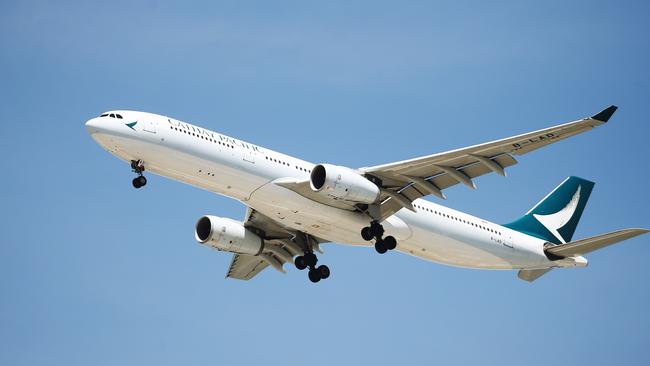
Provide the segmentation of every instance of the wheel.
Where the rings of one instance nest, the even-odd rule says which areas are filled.
[[[373,221],[370,226],[370,230],[369,231],[372,237],[380,238],[382,237],[384,233],[384,229],[382,225],[375,221]]]
[[[330,271],[329,269],[326,265],[322,265],[316,268],[316,269],[321,279],[327,279],[330,275]]]
[[[384,243],[388,250],[392,250],[396,248],[397,244],[396,239],[392,236],[388,236],[384,238]]]
[[[388,249],[386,245],[383,240],[379,240],[375,243],[375,247],[376,251],[380,254],[383,254],[387,252]]]
[[[146,185],[147,184],[147,180],[145,176],[140,176],[136,178],[139,180],[140,184],[141,187]]]
[[[316,266],[318,260],[316,255],[313,253],[308,253],[304,255],[304,260],[305,264],[309,267],[313,267]]]
[[[308,276],[311,282],[316,283],[320,281],[321,279],[320,275],[317,270],[313,269],[309,271]]]
[[[304,259],[306,259],[302,256],[297,256],[294,263],[298,270],[304,270],[307,266]]]
[[[137,189],[141,188],[142,186],[140,182],[139,177],[137,177],[133,179],[132,182],[133,187]]]
[[[361,231],[361,235],[364,240],[369,241],[373,239],[372,231],[370,227],[364,227]]]

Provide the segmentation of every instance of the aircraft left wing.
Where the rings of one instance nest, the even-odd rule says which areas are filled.
[[[513,155],[522,155],[564,139],[590,130],[607,122],[616,110],[617,106],[610,106],[594,116],[544,129],[468,147],[408,160],[358,169],[362,173],[379,179],[383,188],[378,213],[374,216],[378,216],[383,220],[402,208],[413,209],[411,202],[418,198],[432,194],[444,199],[443,190],[460,183],[476,189],[473,178],[492,172],[505,176],[505,168],[517,163]]]

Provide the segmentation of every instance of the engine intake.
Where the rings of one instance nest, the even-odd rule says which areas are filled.
[[[240,254],[257,255],[261,253],[264,247],[262,238],[246,228],[239,222],[226,218],[205,215],[197,221],[195,228],[195,237],[198,242],[209,246],[219,250]]]
[[[380,196],[380,191],[379,187],[354,170],[346,167],[327,164],[320,164],[313,167],[310,177],[310,186],[313,191],[317,192],[321,192],[336,200],[342,200],[357,203],[371,204],[377,202]]]

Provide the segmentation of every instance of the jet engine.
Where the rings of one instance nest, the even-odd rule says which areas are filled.
[[[264,247],[262,238],[246,228],[240,222],[230,219],[207,215],[200,218],[197,223],[195,229],[195,237],[198,242],[212,247],[216,249],[240,254],[257,255],[261,253]]]
[[[310,186],[313,191],[317,192],[321,192],[337,200],[342,200],[357,203],[371,204],[377,202],[380,196],[380,189],[373,183],[356,171],[346,167],[327,164],[319,164],[314,167],[310,176]]]

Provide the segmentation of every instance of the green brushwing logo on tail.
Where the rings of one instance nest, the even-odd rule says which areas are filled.
[[[125,125],[135,131],[134,126],[139,122],[137,121],[133,121],[135,122],[125,123]]]
[[[546,197],[519,219],[503,226],[557,244],[563,244],[571,241],[594,185],[594,183],[578,177],[570,176]]]

